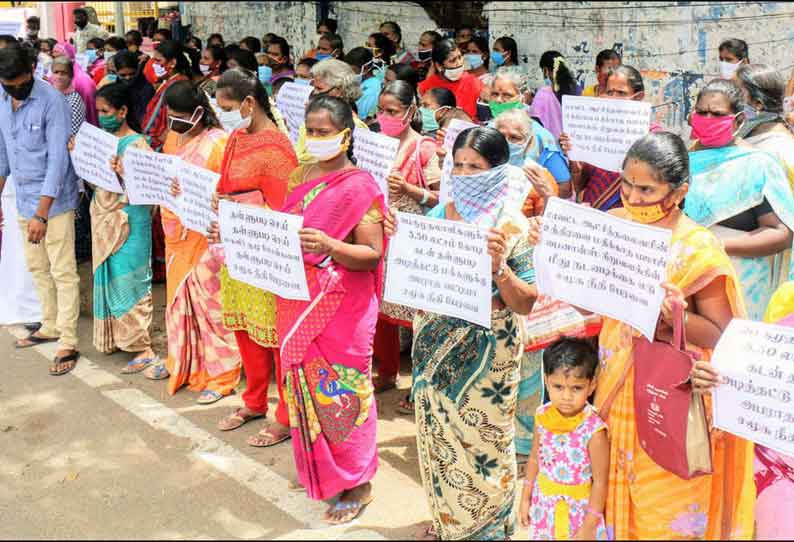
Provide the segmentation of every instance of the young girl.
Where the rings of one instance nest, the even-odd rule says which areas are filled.
[[[540,407],[535,415],[535,434],[526,472],[519,516],[523,526],[530,528],[530,539],[538,540],[567,539],[591,540],[607,538],[603,514],[606,499],[609,464],[609,444],[605,424],[587,400],[596,388],[597,353],[586,341],[575,339],[561,339],[544,352],[543,361],[545,380],[550,402]]]

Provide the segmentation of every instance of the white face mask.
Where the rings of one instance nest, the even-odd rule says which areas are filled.
[[[153,64],[153,70],[155,74],[158,78],[162,78],[163,77],[167,74],[167,70],[160,64],[156,62],[154,63]]]
[[[344,149],[342,143],[347,134],[347,129],[334,136],[327,138],[313,138],[306,136],[305,145],[306,152],[312,156],[316,161],[321,162],[330,160],[337,157]]]
[[[237,129],[244,129],[249,127],[251,122],[251,116],[243,118],[239,110],[226,111],[220,110],[218,116],[219,121],[225,131],[230,133]]]
[[[465,66],[461,66],[453,69],[444,69],[444,75],[448,80],[453,81],[458,81],[463,74],[465,70]]]
[[[200,64],[199,66],[202,74],[206,75],[211,71],[211,67],[209,65],[205,64]]]
[[[740,66],[741,62],[735,64],[730,62],[724,61],[720,61],[720,71],[722,79],[731,79]]]

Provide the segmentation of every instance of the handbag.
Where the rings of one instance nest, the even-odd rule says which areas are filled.
[[[686,480],[712,472],[711,444],[703,396],[693,392],[689,374],[697,355],[686,350],[686,340],[683,319],[683,307],[673,307],[673,344],[658,341],[650,342],[644,337],[635,337],[633,341],[634,379],[634,405],[638,440],[648,456],[662,468]]]

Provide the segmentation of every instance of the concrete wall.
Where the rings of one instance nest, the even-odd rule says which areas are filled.
[[[537,63],[541,54],[550,49],[561,51],[576,69],[580,79],[592,84],[595,55],[602,49],[613,47],[622,52],[624,63],[633,65],[642,71],[645,79],[647,100],[654,104],[676,101],[679,107],[663,107],[656,109],[657,120],[667,127],[686,133],[685,122],[693,98],[704,82],[718,76],[718,44],[731,36],[748,41],[750,59],[776,66],[787,76],[794,63],[794,5],[783,2],[759,2],[743,4],[735,2],[714,2],[707,5],[684,2],[652,2],[654,6],[668,4],[666,8],[644,6],[639,2],[602,3],[598,2],[552,2],[491,2],[484,7],[492,40],[506,34],[518,41],[519,55],[526,55],[528,75],[535,85],[541,84],[542,75]]]

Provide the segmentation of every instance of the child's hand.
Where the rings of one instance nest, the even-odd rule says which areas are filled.
[[[519,520],[523,528],[529,527],[530,522],[529,517],[529,513],[531,501],[531,489],[528,485],[524,485],[519,511]]]
[[[598,522],[591,521],[590,516],[586,516],[585,520],[582,525],[573,537],[573,540],[596,540],[597,536]]]

